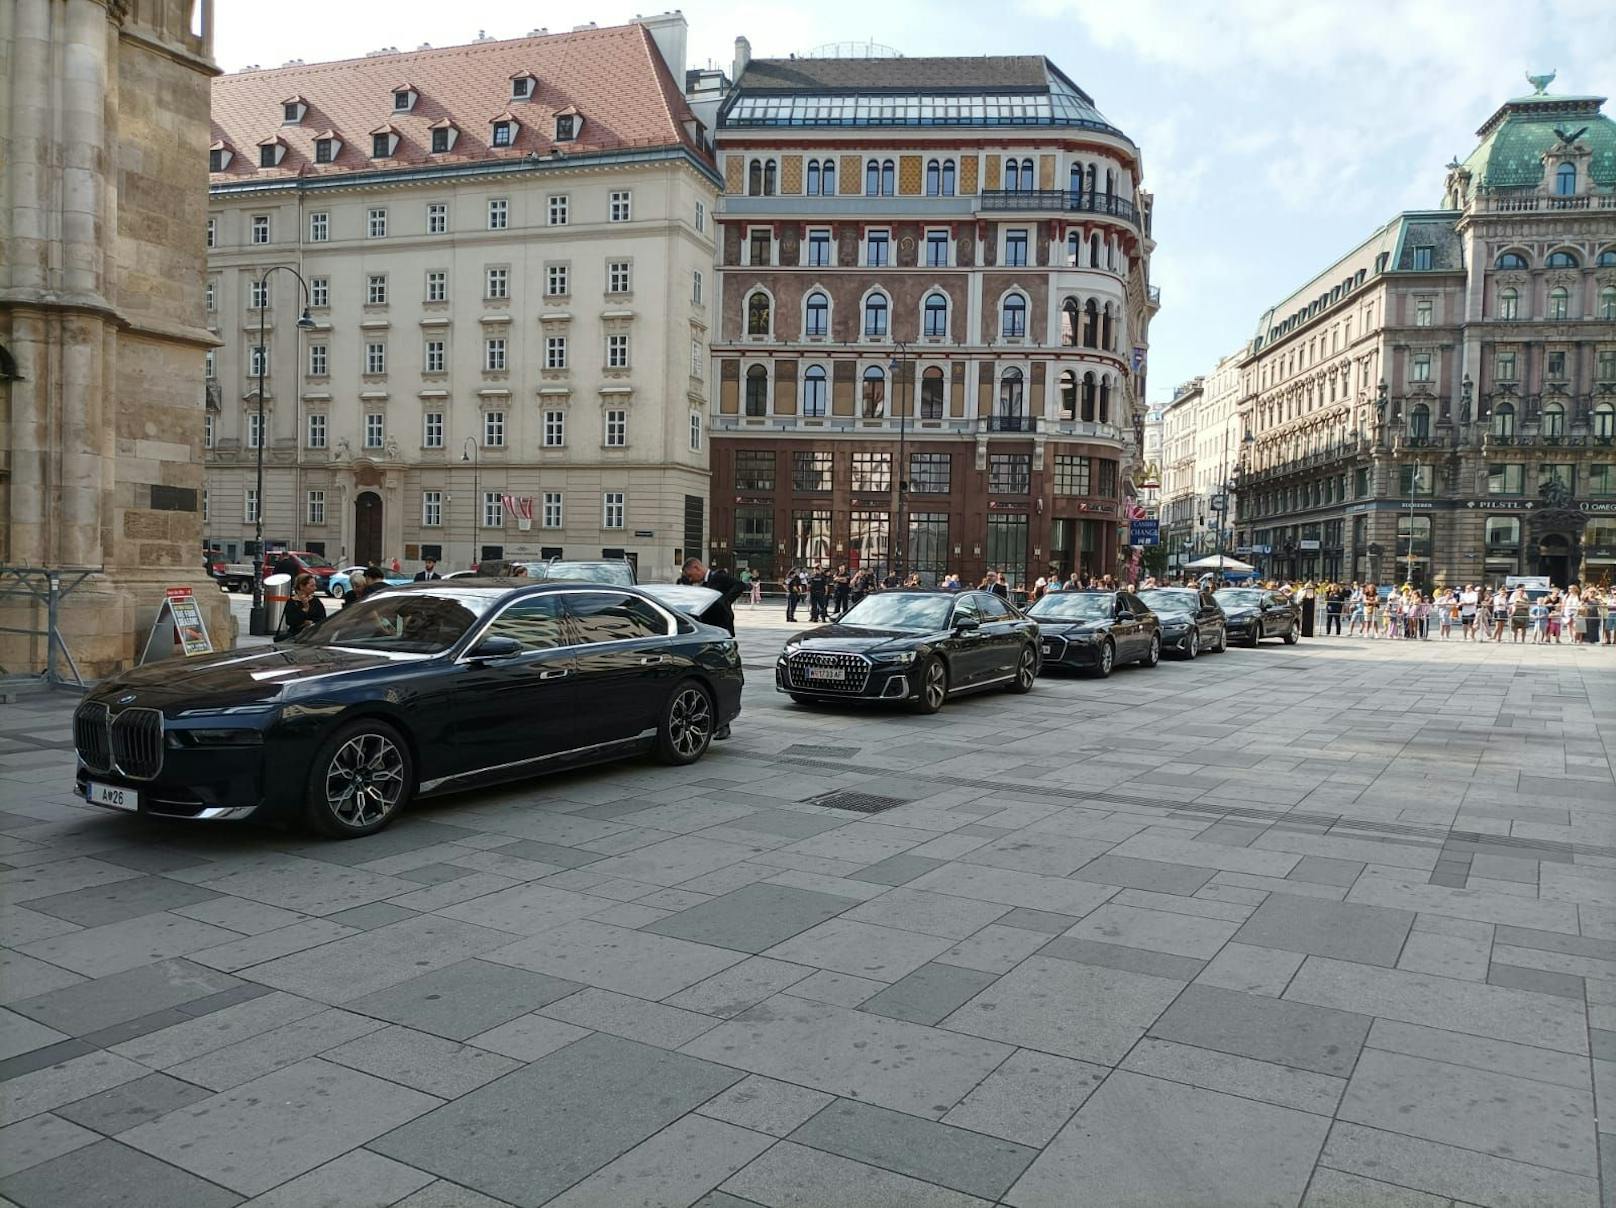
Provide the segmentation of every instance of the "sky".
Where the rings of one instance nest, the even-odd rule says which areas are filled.
[[[735,37],[745,34],[756,57],[783,56],[838,42],[875,42],[907,56],[1043,53],[1093,97],[1100,111],[1142,148],[1145,188],[1155,196],[1151,277],[1164,299],[1150,332],[1149,402],[1165,401],[1176,387],[1245,345],[1262,314],[1400,210],[1439,205],[1446,162],[1473,151],[1476,131],[1504,100],[1531,92],[1524,74],[1558,71],[1550,93],[1609,96],[1616,85],[1616,4],[1609,0],[1245,0],[920,0],[777,2],[773,0],[681,0],[689,26],[689,66],[731,65]],[[541,25],[556,33],[588,19],[607,26],[656,10],[654,5],[592,0],[567,4],[482,0],[471,14],[440,0],[218,0],[215,55],[224,69],[356,57],[385,46],[455,45],[479,36],[515,37]]]

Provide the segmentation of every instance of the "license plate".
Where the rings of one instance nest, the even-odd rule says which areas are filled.
[[[1053,643],[1045,643],[1042,647],[1042,652],[1045,654],[1054,654],[1054,647]]]
[[[138,791],[122,787],[92,781],[87,784],[86,797],[90,803],[122,810],[133,811],[138,810]]]
[[[841,682],[846,681],[846,672],[844,668],[830,667],[807,667],[807,676],[809,680]]]

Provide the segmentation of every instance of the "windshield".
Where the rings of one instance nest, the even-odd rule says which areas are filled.
[[[1063,592],[1044,596],[1027,611],[1031,617],[1067,620],[1109,620],[1114,613],[1114,597],[1106,593]]]
[[[591,561],[587,562],[559,562],[540,565],[530,565],[529,574],[537,580],[555,580],[600,583],[624,586],[635,586],[634,577],[626,562]]]
[[[1261,606],[1264,594],[1261,590],[1253,589],[1221,589],[1214,593],[1220,604],[1241,607],[1257,608]]]
[[[308,567],[324,569],[329,568],[334,569],[334,564],[322,556],[311,553],[300,553],[296,556]]]
[[[922,631],[937,631],[945,627],[952,601],[951,597],[902,593],[884,593],[867,597],[844,616],[839,623],[854,626]]]
[[[1151,589],[1140,592],[1140,598],[1155,612],[1195,611],[1199,604],[1199,592],[1187,590],[1159,589]]]
[[[413,592],[379,594],[350,605],[294,639],[300,645],[428,654],[438,654],[452,647],[487,609],[491,600],[480,596],[446,596]]]

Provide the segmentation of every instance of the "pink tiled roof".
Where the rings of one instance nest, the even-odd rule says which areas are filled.
[[[365,134],[385,122],[399,133],[398,147],[386,166],[512,159],[553,150],[554,116],[565,111],[584,115],[582,136],[565,144],[568,155],[611,149],[684,146],[710,164],[712,158],[689,137],[682,123],[694,117],[648,32],[639,23],[620,26],[223,75],[212,85],[213,139],[239,151],[278,136],[289,147],[278,166],[260,169],[254,157],[236,155],[225,171],[210,174],[213,181],[339,174],[374,168]],[[520,127],[511,147],[492,148],[490,116],[509,109]],[[432,156],[430,130],[448,122],[461,131],[452,152]],[[314,139],[334,131],[343,143],[332,164],[314,164]],[[402,76],[419,97],[410,113],[394,112],[391,99]],[[283,97],[298,95],[308,107],[300,125],[282,126]],[[510,79],[529,72],[537,79],[531,100],[511,100]]]

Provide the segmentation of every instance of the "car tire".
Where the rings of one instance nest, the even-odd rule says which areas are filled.
[[[1038,671],[1038,659],[1037,652],[1031,644],[1023,645],[1018,661],[1014,678],[1006,688],[1007,693],[1024,694],[1030,692],[1036,682]]]
[[[1103,641],[1093,673],[1098,678],[1108,678],[1115,666],[1115,644],[1108,638]]]
[[[1151,641],[1146,654],[1140,661],[1140,665],[1146,668],[1154,668],[1160,664],[1162,647],[1159,633],[1152,635]]]
[[[920,714],[934,714],[941,708],[947,697],[950,676],[946,664],[933,654],[923,661],[917,669],[917,678],[920,688],[917,697],[908,705],[911,711]]]
[[[1254,624],[1246,643],[1249,648],[1255,649],[1259,647],[1261,639],[1261,631],[1260,624]]]
[[[1286,645],[1294,645],[1298,643],[1300,635],[1296,625],[1292,624],[1285,634],[1283,640]]]
[[[375,833],[390,824],[407,805],[415,789],[413,757],[408,744],[396,728],[380,719],[363,719],[342,726],[323,743],[312,763],[306,787],[304,817],[311,829],[330,839],[352,839]]]
[[[672,766],[686,766],[699,760],[709,748],[718,725],[713,695],[695,679],[685,679],[676,684],[664,706],[656,737],[656,753],[659,761]]]
[[[1220,628],[1217,636],[1215,645],[1211,649],[1213,653],[1224,653],[1227,649],[1227,632],[1226,628]]]
[[[1192,627],[1188,632],[1184,652],[1184,656],[1187,661],[1194,661],[1200,653],[1200,642],[1198,629]]]

